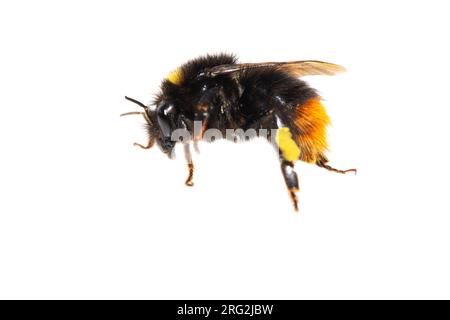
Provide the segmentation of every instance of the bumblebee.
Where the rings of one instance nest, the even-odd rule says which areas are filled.
[[[279,157],[282,174],[295,210],[298,211],[298,178],[294,168],[294,161],[301,160],[338,173],[356,172],[356,169],[341,170],[331,167],[325,154],[327,150],[326,129],[330,122],[329,118],[318,93],[306,83],[298,78],[309,75],[333,75],[346,70],[342,67],[335,64],[313,60],[286,62],[238,63],[234,55],[218,54],[203,56],[189,61],[173,71],[162,81],[161,90],[152,103],[148,106],[132,98],[124,97],[143,108],[144,112],[129,112],[121,115],[139,114],[145,118],[148,140],[145,145],[135,143],[139,148],[148,149],[156,143],[165,154],[172,158],[174,148],[177,143],[182,143],[188,169],[188,176],[185,182],[186,186],[193,186],[194,165],[192,161],[191,146],[198,151],[197,143],[208,135],[211,141],[216,139],[225,137],[234,141],[247,140],[254,136],[264,136],[272,143]]]

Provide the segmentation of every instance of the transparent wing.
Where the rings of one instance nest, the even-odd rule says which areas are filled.
[[[334,75],[346,71],[344,67],[336,64],[326,62],[311,60],[305,60],[301,61],[281,62],[246,63],[238,64],[222,65],[210,68],[206,73],[206,74],[214,77],[215,76],[223,74],[228,74],[244,70],[270,67],[279,69],[296,77],[301,77],[311,75]]]

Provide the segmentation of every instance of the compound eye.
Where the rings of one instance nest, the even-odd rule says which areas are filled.
[[[170,116],[170,115],[175,113],[175,108],[173,104],[169,103],[165,103],[161,104],[158,110],[158,114],[159,113],[165,116]]]
[[[175,123],[176,110],[174,105],[173,104],[164,102],[158,107],[157,116],[158,123],[162,132],[164,137],[168,138],[170,137],[172,132],[172,128],[174,127]]]

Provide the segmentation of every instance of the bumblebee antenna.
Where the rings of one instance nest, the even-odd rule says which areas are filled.
[[[145,113],[143,112],[139,112],[135,111],[133,112],[129,112],[120,114],[121,118],[122,116],[131,115],[145,115]]]
[[[146,106],[141,102],[132,98],[131,98],[127,96],[125,96],[125,100],[126,99],[136,104],[145,109],[147,109],[147,106]]]
[[[152,122],[146,112],[142,112],[132,111],[134,112],[129,112],[121,114],[120,113],[121,118],[122,116],[131,115],[141,115],[144,117],[148,124],[152,125]],[[141,102],[132,98],[125,96],[125,100],[126,99],[138,105],[146,110],[148,110],[148,107]]]

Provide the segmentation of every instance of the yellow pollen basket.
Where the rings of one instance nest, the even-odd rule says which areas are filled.
[[[181,69],[179,68],[177,68],[169,74],[165,79],[172,83],[176,85],[178,85],[181,83],[182,77]]]
[[[276,133],[276,142],[284,158],[289,161],[295,161],[299,159],[300,153],[300,149],[292,138],[292,135],[288,127],[282,127],[284,128],[279,128]]]

